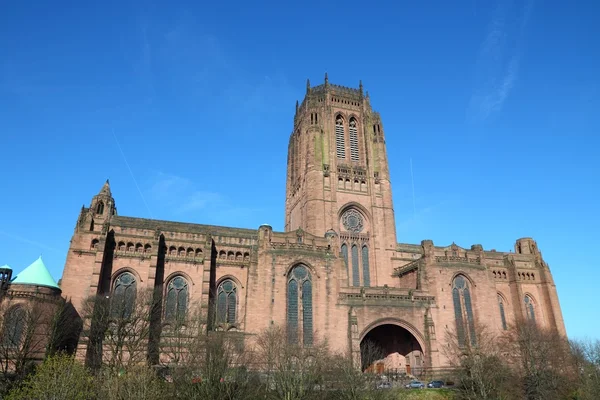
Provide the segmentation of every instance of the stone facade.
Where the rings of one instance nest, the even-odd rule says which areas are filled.
[[[324,84],[314,87],[307,82],[306,97],[296,108],[293,130],[289,140],[284,232],[276,232],[266,224],[254,230],[144,219],[118,215],[108,182],[80,213],[68,254],[61,285],[64,294],[78,310],[87,296],[99,294],[110,296],[121,273],[128,271],[136,282],[136,288],[161,288],[168,302],[170,282],[177,276],[184,278],[187,286],[185,305],[198,304],[216,319],[209,329],[223,329],[255,334],[273,325],[287,326],[292,340],[309,345],[316,338],[326,338],[334,348],[360,354],[362,344],[370,340],[379,344],[402,368],[443,367],[448,364],[441,351],[446,330],[461,330],[467,338],[474,323],[487,325],[500,331],[519,318],[534,318],[537,324],[566,333],[552,275],[533,239],[525,238],[516,241],[514,254],[485,250],[479,245],[463,248],[456,245],[436,246],[429,239],[417,244],[397,243],[392,193],[383,126],[380,115],[372,110],[368,93],[363,95],[362,83],[357,90],[330,84],[326,75]]]

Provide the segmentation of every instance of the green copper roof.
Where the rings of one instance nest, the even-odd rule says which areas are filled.
[[[44,264],[40,255],[40,257],[21,272],[17,274],[15,278],[10,282],[13,284],[23,284],[45,286],[55,288],[59,288],[57,284],[53,278]]]
[[[13,269],[8,265],[6,264],[2,266],[1,265],[0,269]]]

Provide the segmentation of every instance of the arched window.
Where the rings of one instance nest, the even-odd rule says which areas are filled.
[[[456,325],[458,342],[460,346],[466,345],[468,339],[472,345],[476,345],[475,327],[471,301],[471,297],[467,280],[463,275],[459,275],[454,278],[452,291],[454,307]]]
[[[221,323],[234,324],[236,321],[237,297],[237,288],[234,282],[230,279],[226,279],[219,284],[217,291],[217,323]]]
[[[114,282],[111,300],[111,313],[114,318],[129,318],[134,310],[137,287],[137,283],[134,275],[128,272],[124,272],[119,275]]]
[[[528,295],[527,294],[524,298],[525,305],[526,311],[527,319],[533,322],[535,322],[535,316],[534,303],[532,298]]]
[[[351,248],[351,254],[352,270],[353,282],[353,286],[360,286],[360,273],[358,255],[358,248],[355,244]]]
[[[363,286],[370,286],[370,276],[369,259],[369,255],[368,248],[366,245],[362,247],[362,255],[363,277]]]
[[[498,301],[500,314],[502,326],[503,330],[507,330],[507,324],[505,316],[504,301],[501,295],[498,294]]]
[[[359,160],[358,138],[357,129],[357,122],[355,118],[351,118],[349,124],[349,135],[350,143],[351,157],[351,161],[358,162]]]
[[[181,276],[177,276],[171,279],[167,287],[165,309],[165,320],[183,320],[186,314],[188,301],[188,282]]]
[[[336,149],[337,157],[343,159],[345,158],[345,138],[344,125],[344,121],[341,115],[338,115],[336,119],[335,125],[336,143]]]
[[[102,215],[104,211],[104,203],[101,201],[100,201],[97,206],[96,212],[98,215]]]
[[[99,244],[99,240],[97,239],[93,239],[91,243],[91,249],[94,250],[98,248]]]
[[[4,319],[2,340],[3,344],[6,348],[15,348],[20,347],[25,329],[27,314],[23,308],[18,306],[10,309],[5,313]]]
[[[341,251],[345,266],[346,266],[347,269],[349,265],[348,262],[348,247],[346,244],[342,244],[341,249]],[[349,273],[351,272],[349,271],[348,271]]]
[[[312,303],[312,287],[311,276],[307,268],[303,265],[298,265],[292,269],[288,278],[287,321],[287,334],[289,344],[298,344],[300,331],[302,336],[301,340],[304,345],[312,345],[313,341],[313,326]],[[300,311],[300,305],[303,307]]]

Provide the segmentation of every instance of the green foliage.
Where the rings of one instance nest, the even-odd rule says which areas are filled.
[[[139,365],[118,371],[111,369],[106,369],[99,374],[97,378],[98,384],[98,398],[109,400],[156,400],[168,398],[168,388],[167,383],[160,379],[157,375],[154,370],[143,365]]]
[[[21,387],[11,391],[7,399],[12,400],[28,399],[45,400],[88,400],[95,399],[94,381],[92,376],[88,372],[83,365],[74,361],[72,357],[60,354],[48,358],[40,365],[36,369],[34,374],[28,376]]]

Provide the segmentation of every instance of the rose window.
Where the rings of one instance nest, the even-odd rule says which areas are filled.
[[[352,209],[345,212],[342,217],[342,222],[346,230],[351,231],[349,232],[357,233],[361,232],[364,226],[363,218],[361,214],[357,211]]]

